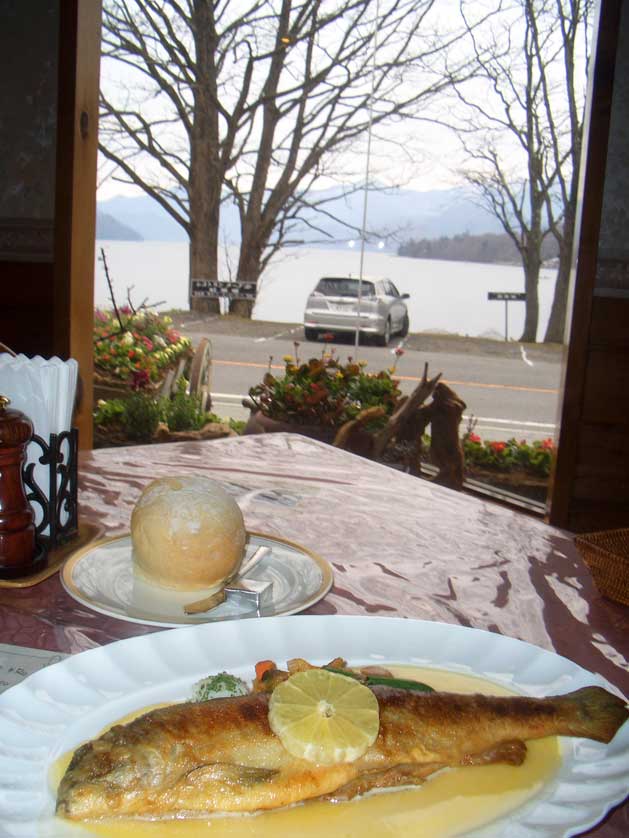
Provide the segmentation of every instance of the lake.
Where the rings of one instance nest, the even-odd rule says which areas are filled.
[[[524,291],[523,269],[515,266],[415,259],[384,252],[366,252],[363,275],[389,277],[402,293],[411,294],[408,303],[411,332],[431,331],[503,339],[505,335],[505,303],[486,299],[489,291]],[[96,251],[95,301],[97,306],[111,308],[111,303],[99,250],[104,249],[117,301],[120,306],[126,301],[128,290],[135,307],[145,300],[149,303],[160,303],[159,308],[188,309],[188,243],[154,242],[98,241]],[[253,316],[256,319],[279,322],[302,322],[306,299],[321,276],[338,274],[359,276],[360,253],[350,248],[339,250],[298,247],[283,250],[263,275]],[[553,268],[541,271],[539,288],[540,308],[539,341],[543,338],[552,302],[556,272]],[[512,301],[508,307],[508,337],[517,339],[522,332],[525,303]],[[225,278],[228,274],[228,265],[235,266],[235,253],[222,251]]]

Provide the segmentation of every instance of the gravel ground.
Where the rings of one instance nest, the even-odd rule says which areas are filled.
[[[405,349],[426,352],[461,353],[496,356],[508,358],[520,357],[522,346],[531,360],[555,360],[562,354],[563,346],[556,344],[522,344],[516,341],[507,342],[480,338],[430,332],[409,333],[404,343]],[[299,323],[283,323],[246,319],[230,315],[206,315],[189,311],[170,311],[174,326],[184,335],[190,337],[195,345],[203,336],[224,335],[255,337],[290,336],[291,340],[304,341],[303,325]],[[400,338],[394,337],[392,343],[397,342]]]

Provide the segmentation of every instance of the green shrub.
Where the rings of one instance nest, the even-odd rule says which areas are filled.
[[[99,400],[94,414],[94,425],[101,426],[109,425],[123,421],[125,411],[125,404],[124,400],[118,399],[113,399],[109,400]]]
[[[156,399],[151,393],[144,390],[137,391],[128,399],[99,400],[93,415],[95,426],[110,429],[118,429],[133,441],[150,442],[160,421],[166,423],[170,431],[198,430],[208,423],[228,423],[230,428],[238,434],[243,434],[246,421],[231,419],[223,419],[214,413],[202,411],[200,397],[186,393],[187,381],[182,377],[177,384],[177,390],[172,399]]]
[[[163,414],[163,407],[162,402],[142,392],[138,391],[133,393],[124,403],[124,413],[122,419],[123,428],[129,440],[140,442],[150,442],[156,431]]]
[[[235,418],[229,418],[229,426],[232,431],[239,435],[243,435],[247,422],[243,420],[233,419]]]
[[[170,431],[200,430],[209,420],[207,412],[202,409],[200,396],[186,393],[187,381],[182,376],[177,382],[177,388],[174,396],[165,402],[164,419]]]

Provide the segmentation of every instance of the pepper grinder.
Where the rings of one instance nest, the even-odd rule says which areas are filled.
[[[33,573],[45,559],[45,551],[37,547],[35,537],[34,514],[26,497],[22,477],[22,469],[26,459],[26,447],[33,434],[33,425],[29,418],[19,411],[9,409],[10,400],[0,394],[0,578],[12,578],[26,576]]]

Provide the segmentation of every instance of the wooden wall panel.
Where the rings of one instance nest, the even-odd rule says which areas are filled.
[[[629,430],[626,419],[629,415],[629,366],[627,352],[620,349],[590,348],[585,376],[584,400],[582,418],[583,423],[604,423],[608,425],[623,425]]]
[[[613,347],[629,349],[629,299],[606,297],[595,297],[592,302],[592,318],[590,326],[590,343],[592,347]]]
[[[47,353],[53,341],[53,328],[50,316],[53,298],[52,267],[51,263],[1,262],[0,273],[2,286],[0,312],[0,341],[15,351],[31,355]]]
[[[629,338],[627,327],[629,320],[629,300],[618,298],[593,297],[581,420],[579,428],[575,475],[571,490],[570,528],[576,531],[597,530],[629,525]]]
[[[614,151],[612,140],[618,129],[618,112],[613,121],[615,79],[619,53],[619,35],[627,26],[629,18],[621,0],[601,0],[594,56],[589,75],[588,108],[586,113],[574,257],[572,306],[569,315],[570,331],[562,387],[557,458],[551,480],[547,519],[553,524],[577,532],[629,525],[629,506],[624,473],[629,473],[629,458],[625,447],[619,445],[619,436],[629,431],[629,337],[626,333],[629,301],[608,280],[624,276],[624,269],[618,263],[619,253],[608,248],[607,260],[601,260],[601,238],[606,232],[603,213],[607,184],[617,182],[623,161]],[[615,208],[608,206],[608,219],[616,213]],[[619,242],[618,237],[607,235],[608,239]]]
[[[47,98],[52,154],[45,159],[49,169],[37,175],[53,194],[48,218],[8,219],[12,226],[0,240],[0,245],[10,235],[19,234],[20,251],[18,256],[0,247],[0,340],[17,352],[74,358],[78,361],[83,394],[82,403],[76,418],[81,448],[92,447],[93,303],[99,74],[100,58],[101,3],[97,0],[46,0],[45,7],[51,11],[57,27],[44,27],[48,48],[47,55],[33,52],[31,62],[45,62],[57,72],[55,98]],[[29,10],[18,0],[13,0],[13,13],[19,23],[19,32],[28,36]],[[18,74],[14,80],[11,95],[25,99],[32,95],[27,78]],[[12,165],[9,172],[20,191],[25,174]],[[9,138],[18,146],[23,126],[16,126],[17,136]],[[12,33],[0,31],[0,47]],[[48,250],[40,246],[47,234],[51,236]],[[39,111],[31,108],[33,124],[41,117]],[[37,192],[37,181],[30,190]]]

